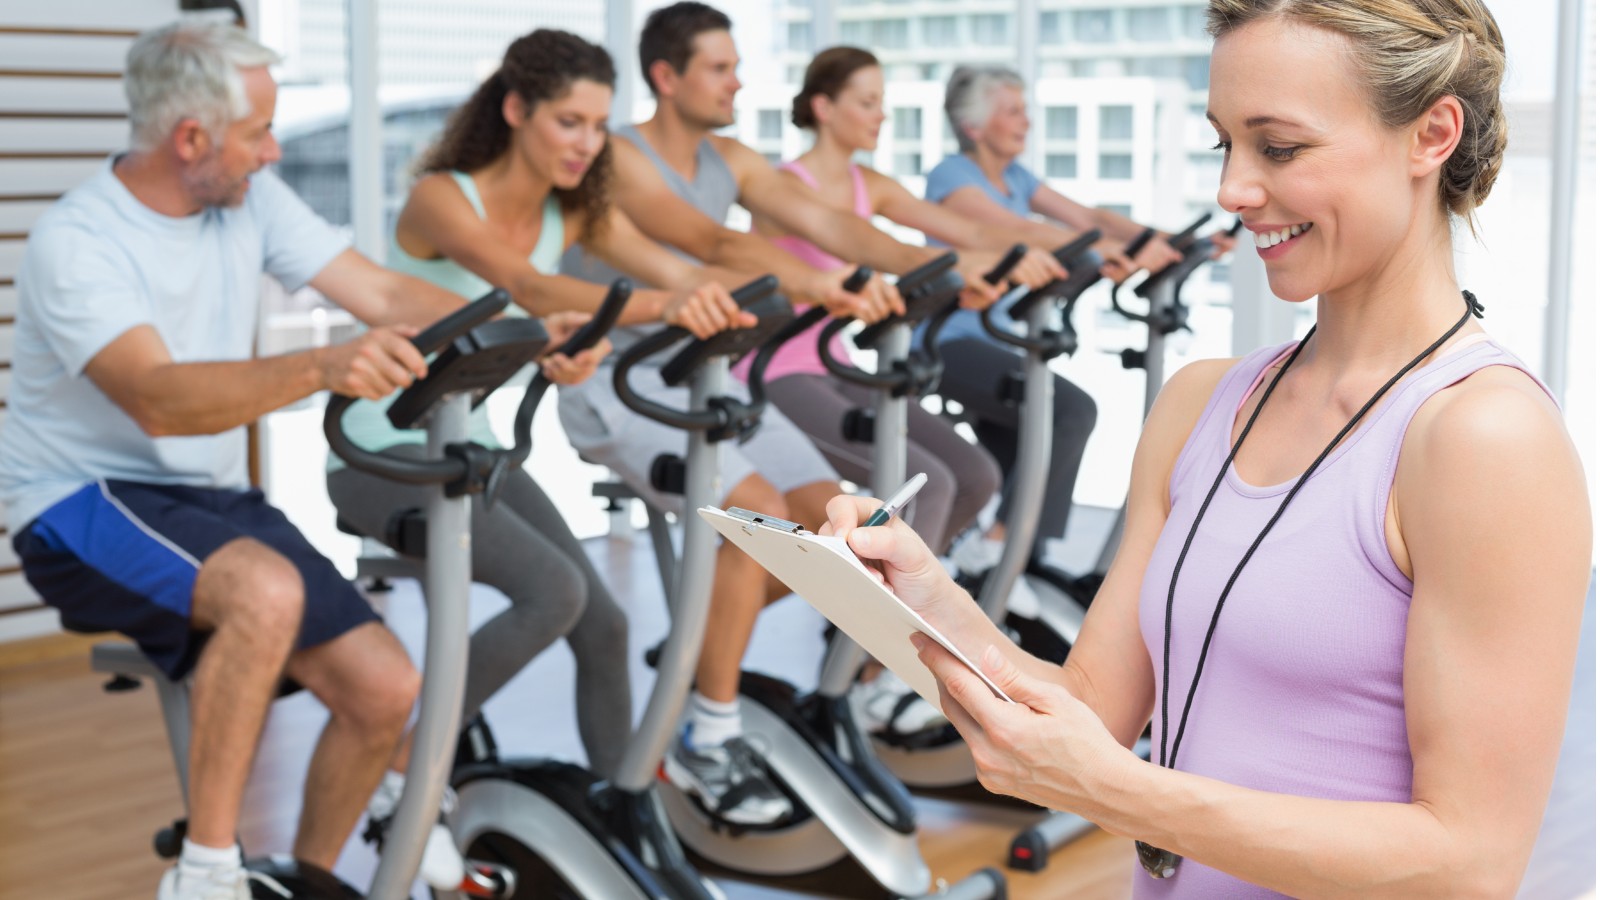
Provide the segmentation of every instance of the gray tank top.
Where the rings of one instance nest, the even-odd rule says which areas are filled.
[[[686,179],[662,159],[644,138],[635,125],[626,125],[612,132],[612,139],[625,138],[641,150],[656,167],[671,190],[718,224],[724,223],[738,196],[738,184],[730,168],[708,139],[703,140],[696,151],[695,174],[692,180]],[[562,256],[560,273],[598,284],[608,284],[622,274],[585,251],[580,244],[575,244]],[[615,348],[619,352],[660,327],[651,324],[616,328],[609,334]],[[700,265],[701,261],[669,246],[670,251],[691,264]],[[664,353],[655,361],[664,362],[667,357]],[[607,357],[607,363],[615,359],[613,354]]]

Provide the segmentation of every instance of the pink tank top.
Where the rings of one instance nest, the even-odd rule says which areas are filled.
[[[1326,799],[1409,803],[1412,779],[1402,680],[1406,625],[1413,585],[1391,560],[1384,520],[1403,438],[1416,410],[1433,394],[1488,366],[1507,365],[1533,376],[1520,361],[1493,341],[1469,338],[1395,386],[1367,418],[1317,469],[1244,569],[1222,610],[1176,763],[1176,768],[1252,789]],[[1168,723],[1175,732],[1216,599],[1238,562],[1297,479],[1263,488],[1246,483],[1230,468],[1202,522],[1179,577],[1173,611]],[[1197,512],[1229,451],[1236,417],[1263,375],[1293,345],[1262,349],[1242,359],[1222,378],[1174,465],[1169,487],[1171,512],[1147,568],[1140,596],[1141,631],[1161,686],[1165,607],[1172,569]],[[1157,881],[1135,866],[1134,898],[1255,898],[1280,896],[1187,859],[1173,878]],[[1158,707],[1152,736],[1159,747],[1162,726]]]
[[[829,320],[826,319],[785,343],[774,355],[768,366],[766,378],[770,382],[789,375],[803,374],[824,375],[828,374],[819,356],[817,344],[820,333]],[[773,243],[814,268],[821,270],[835,270],[847,264],[807,241],[794,235],[774,238]],[[855,213],[870,220],[872,209],[864,177],[858,167],[852,164],[849,168],[852,180]],[[797,160],[780,165],[781,170],[791,172],[815,191],[819,186],[815,177]],[[829,348],[834,359],[847,360],[848,354],[841,337],[835,336]],[[753,353],[741,361],[733,370],[735,377],[745,381],[753,358]],[[806,312],[811,306],[795,304],[796,315]]]

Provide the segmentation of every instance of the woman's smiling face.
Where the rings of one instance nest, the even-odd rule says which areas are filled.
[[[1350,59],[1350,42],[1335,32],[1270,17],[1252,22],[1219,37],[1213,53],[1208,115],[1226,154],[1218,201],[1224,209],[1241,215],[1265,264],[1273,294],[1295,302],[1366,281],[1383,270],[1420,215],[1438,214],[1434,191],[1417,182],[1408,152],[1408,131],[1381,125]]]

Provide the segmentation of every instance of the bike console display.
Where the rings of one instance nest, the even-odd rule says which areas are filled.
[[[471,393],[474,407],[490,392],[511,378],[523,367],[543,353],[549,341],[548,334],[541,321],[527,318],[508,318],[485,323],[454,339],[432,362],[427,376],[402,392],[388,410],[389,420],[395,427],[405,429],[420,427],[435,407],[453,393]]]
[[[675,386],[683,383],[702,362],[715,356],[727,356],[733,363],[765,342],[793,318],[793,311],[788,301],[776,293],[778,282],[774,276],[767,275],[732,291],[733,298],[740,308],[754,315],[758,321],[754,326],[723,331],[703,340],[696,341],[682,350],[661,367],[661,377],[666,384]]]

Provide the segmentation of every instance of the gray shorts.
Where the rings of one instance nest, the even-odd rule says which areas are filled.
[[[688,434],[638,414],[624,406],[612,386],[609,366],[581,384],[559,389],[559,417],[575,450],[588,461],[611,468],[650,505],[678,515],[682,510],[683,497],[659,492],[649,482],[652,462],[661,454],[685,454]],[[769,405],[763,414],[760,427],[748,442],[725,441],[720,444],[720,466],[716,491],[721,505],[731,490],[752,474],[759,474],[783,494],[816,482],[838,482],[840,477],[807,436],[776,408]],[[661,382],[656,370],[640,367],[632,373],[631,384],[640,395],[673,408],[685,408],[689,394],[688,387],[670,387]],[[727,393],[741,400],[749,399],[745,385],[730,378]]]

